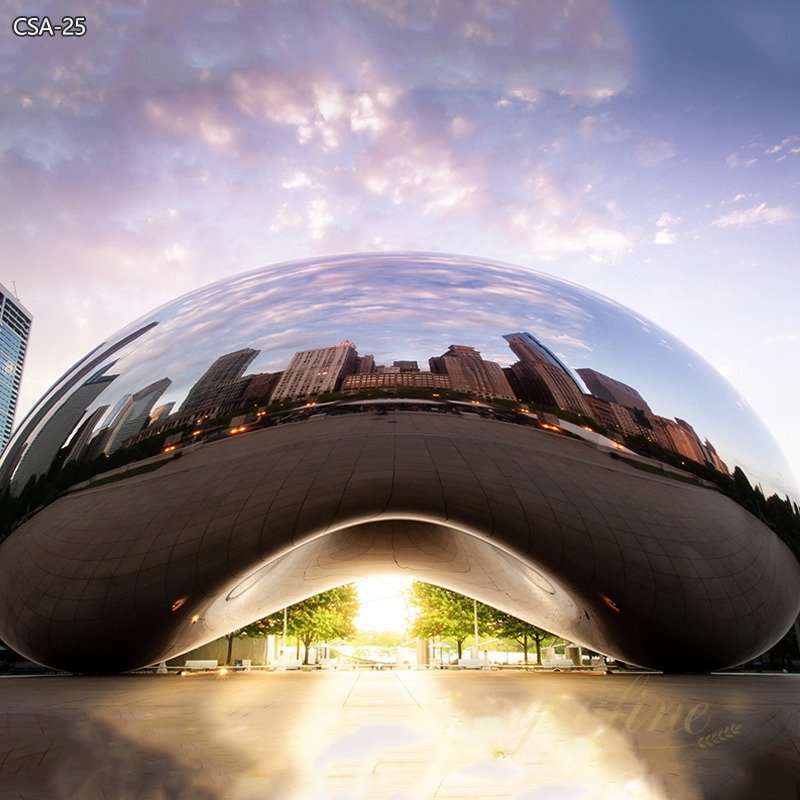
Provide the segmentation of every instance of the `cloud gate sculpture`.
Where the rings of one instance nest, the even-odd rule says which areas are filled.
[[[552,277],[479,259],[437,254],[381,253],[319,258],[258,270],[199,289],[156,310],[97,347],[62,376],[21,424],[0,461],[4,539],[0,547],[0,639],[37,662],[75,672],[118,672],[178,655],[307,596],[365,575],[395,571],[463,592],[575,642],[635,664],[675,671],[715,669],[740,663],[764,651],[784,634],[800,612],[800,564],[759,511],[747,509],[742,492],[796,496],[787,466],[769,433],[736,392],[693,352],[657,326],[603,297]]]

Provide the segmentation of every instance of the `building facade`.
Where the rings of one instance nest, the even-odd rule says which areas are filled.
[[[0,283],[0,453],[4,450],[10,438],[13,426],[22,372],[32,318],[32,316],[4,286]]]
[[[398,388],[426,388],[447,389],[451,388],[450,379],[445,375],[422,371],[410,372],[402,372],[398,371],[367,374],[351,374],[346,377],[342,385],[342,391],[353,392],[370,389],[394,390]]]
[[[607,401],[648,413],[652,413],[651,409],[639,392],[634,388],[616,379],[590,368],[580,368],[576,371],[593,395]]]
[[[337,390],[346,376],[355,372],[358,356],[354,342],[343,341],[331,347],[319,348],[297,352],[279,380],[271,398],[273,402],[285,399],[297,399]]]
[[[240,350],[226,354],[217,358],[193,386],[179,409],[180,413],[202,409],[207,406],[212,406],[220,402],[220,396],[227,391],[232,383],[241,378],[245,370],[261,351],[251,348],[245,348]]]
[[[584,416],[591,417],[591,411],[586,399],[574,377],[556,355],[528,332],[518,332],[503,336],[512,351],[520,360],[511,366],[526,400],[548,406],[552,406]]]
[[[110,434],[104,449],[105,454],[109,455],[123,446],[126,440],[140,431],[147,423],[154,405],[161,396],[171,384],[171,380],[166,377],[141,389],[129,397],[112,424]]]
[[[464,345],[451,345],[442,356],[429,358],[431,372],[448,376],[452,390],[468,392],[486,398],[516,399],[503,371],[497,363],[484,360],[475,348]]]

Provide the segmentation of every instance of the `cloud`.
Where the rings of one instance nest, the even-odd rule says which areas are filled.
[[[737,153],[731,153],[726,159],[726,166],[732,169],[740,167],[750,167],[757,163],[758,159],[754,156],[745,157]]]
[[[662,228],[667,228],[681,221],[682,217],[674,215],[667,211],[665,211],[659,218],[656,223],[657,227]]]
[[[762,202],[759,206],[737,210],[725,215],[719,216],[710,223],[714,226],[722,228],[731,227],[752,227],[762,225],[773,225],[790,221],[796,217],[795,211],[786,206],[769,206]]]
[[[624,127],[614,122],[609,112],[600,114],[588,115],[582,118],[579,126],[579,130],[582,138],[588,141],[595,141],[605,143],[619,141],[628,138],[630,134]]]
[[[659,245],[674,245],[677,241],[676,235],[669,230],[671,226],[680,222],[682,218],[665,210],[656,222],[656,225],[658,229],[653,239],[653,243]]]
[[[112,3],[96,3],[92,32],[83,39],[30,49],[28,41],[8,41],[8,76],[0,81],[0,112],[4,119],[0,174],[0,243],[11,264],[35,286],[42,345],[32,342],[25,386],[40,386],[77,355],[129,317],[189,288],[254,265],[363,246],[481,250],[509,248],[546,257],[575,252],[593,260],[613,260],[633,245],[608,197],[591,195],[584,190],[605,168],[583,162],[574,128],[587,111],[623,92],[632,73],[631,49],[608,1],[559,4],[474,0],[411,1],[355,0],[345,5],[299,0],[289,3],[199,3],[190,15],[182,5],[129,0],[122,11]],[[73,312],[71,302],[46,301],[47,289],[68,282],[94,303]],[[57,335],[84,317],[97,321],[81,340]],[[533,174],[544,176],[547,186],[538,197],[524,183]],[[605,138],[621,135],[609,119]],[[575,176],[564,176],[564,164],[574,165]]]
[[[794,135],[786,137],[778,143],[769,147],[764,151],[766,155],[774,155],[780,152],[789,145],[800,140],[800,136]],[[790,148],[789,152],[794,154],[800,152],[800,148]]]
[[[284,179],[280,186],[285,189],[292,189],[309,187],[313,184],[307,173],[306,173],[301,170],[296,170]]]
[[[667,141],[655,139],[642,141],[637,147],[635,153],[635,160],[641,166],[649,167],[654,166],[664,161],[673,157],[676,153],[675,145]]]
[[[780,335],[772,336],[766,338],[764,342],[771,344],[780,344],[793,343],[797,341],[800,337],[796,334],[784,334]]]

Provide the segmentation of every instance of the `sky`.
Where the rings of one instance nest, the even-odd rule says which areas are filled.
[[[84,37],[14,37],[10,21],[19,14],[76,14],[75,4],[6,2],[0,10],[0,278],[35,315],[17,415],[18,420],[67,367],[118,329],[163,303],[207,283],[270,263],[355,251],[410,250],[468,254],[544,271],[602,293],[664,327],[702,355],[733,384],[763,418],[800,476],[800,325],[796,269],[800,199],[800,57],[794,44],[800,34],[800,7],[790,2],[654,2],[583,0],[563,2],[351,0],[347,2],[87,2]]]

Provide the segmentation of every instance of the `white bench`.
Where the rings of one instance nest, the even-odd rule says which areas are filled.
[[[214,659],[210,659],[206,660],[186,660],[184,670],[216,670],[218,667],[218,660]]]

